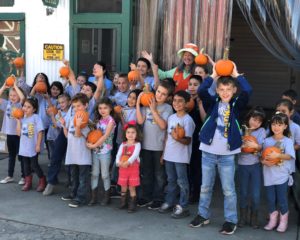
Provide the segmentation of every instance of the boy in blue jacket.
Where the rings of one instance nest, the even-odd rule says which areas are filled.
[[[214,69],[212,76],[205,79],[198,90],[198,94],[202,100],[207,112],[207,117],[200,132],[200,150],[202,150],[202,181],[199,205],[198,206],[198,214],[189,225],[192,227],[199,227],[203,225],[209,224],[210,212],[209,208],[215,179],[215,172],[217,166],[222,186],[224,197],[224,208],[225,222],[220,232],[223,234],[233,234],[236,229],[236,225],[238,220],[237,215],[237,203],[234,179],[235,171],[235,155],[239,153],[242,142],[241,130],[238,122],[239,112],[247,106],[252,89],[246,79],[237,72],[236,65],[230,77],[219,77]],[[237,90],[236,82],[238,82],[241,89],[239,96],[235,97]],[[214,90],[214,85],[216,85],[215,94],[213,94]]]

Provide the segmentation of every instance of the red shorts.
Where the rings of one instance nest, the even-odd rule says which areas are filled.
[[[139,186],[140,184],[140,178],[139,163],[140,162],[136,161],[131,165],[130,165],[126,168],[119,167],[119,172],[118,185],[123,186],[133,186],[131,187]]]

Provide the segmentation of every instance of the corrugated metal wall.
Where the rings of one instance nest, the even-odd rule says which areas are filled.
[[[65,58],[69,59],[69,0],[60,0],[57,8],[52,15],[46,16],[46,6],[43,5],[42,0],[15,0],[15,5],[12,7],[0,7],[0,13],[25,13],[26,45],[26,80],[28,84],[31,84],[35,75],[40,72],[46,73],[50,81],[60,80],[58,72],[60,67],[63,65],[61,61],[49,61],[43,60],[43,44],[47,43],[64,44],[65,50]]]
[[[274,108],[275,103],[280,97],[283,91],[290,88],[293,77],[296,83],[291,86],[300,94],[299,90],[300,88],[299,79],[299,74],[296,73],[286,65],[282,63],[273,57],[260,43],[251,31],[237,5],[234,4],[232,19],[230,58],[236,62],[239,71],[245,73],[245,75],[250,82],[254,89],[250,104],[253,105],[260,105],[267,108]]]

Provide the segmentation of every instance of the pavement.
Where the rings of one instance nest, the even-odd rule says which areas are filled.
[[[203,239],[209,240],[228,239],[229,236],[224,236],[218,232],[224,222],[223,215],[223,198],[220,186],[220,182],[216,181],[215,191],[213,195],[213,200],[211,206],[212,212],[211,223],[205,227],[197,228],[191,228],[187,225],[193,219],[197,212],[197,204],[190,206],[191,216],[183,219],[172,219],[169,214],[161,214],[156,211],[141,208],[135,213],[129,215],[126,211],[117,209],[119,203],[119,199],[112,199],[112,204],[105,207],[99,205],[92,207],[85,206],[75,209],[68,207],[67,202],[63,201],[59,198],[67,192],[66,183],[66,174],[64,168],[59,177],[60,183],[56,189],[56,194],[46,197],[34,190],[27,192],[21,192],[21,186],[17,185],[20,175],[19,164],[17,161],[15,172],[15,182],[7,184],[0,184],[0,239],[28,240],[51,239],[55,240],[58,239],[98,239],[111,240],[115,239],[146,240],[161,239],[165,240],[184,239],[194,240]],[[286,233],[281,234],[274,231],[268,232],[261,229],[255,230],[248,226],[243,228],[239,228],[234,235],[229,237],[234,240],[261,240],[267,238],[271,240],[297,240],[297,228],[296,224],[297,214],[292,201],[290,201],[290,212],[289,227]],[[4,178],[7,173],[7,159],[0,160],[0,179]],[[265,202],[263,201],[260,213],[260,221],[263,226],[266,222],[267,210]],[[44,153],[39,160],[43,169],[46,173],[48,162]],[[37,178],[34,174],[34,188],[37,184]]]

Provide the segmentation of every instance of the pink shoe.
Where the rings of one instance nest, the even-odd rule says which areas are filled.
[[[283,232],[282,233],[286,231],[288,226],[288,212],[283,215],[280,214],[280,222],[277,228],[278,233],[279,232]]]
[[[274,229],[277,226],[278,222],[278,215],[279,215],[278,211],[275,211],[270,214],[270,218],[268,223],[264,228],[264,229],[269,231]]]

